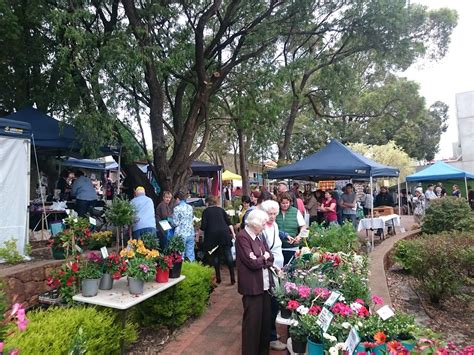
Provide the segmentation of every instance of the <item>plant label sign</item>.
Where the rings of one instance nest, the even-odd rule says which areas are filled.
[[[89,217],[89,223],[94,226],[96,226],[97,223],[95,218],[91,217]]]
[[[83,253],[83,249],[79,246],[80,245],[74,244],[75,249],[80,253]]]
[[[321,328],[324,331],[322,332],[326,332],[330,325],[334,317],[334,314],[329,311],[326,307],[323,307],[323,308],[318,318],[317,323]]]
[[[228,215],[232,217],[235,216],[235,210],[227,210]]]
[[[70,209],[66,209],[65,211],[68,216],[70,215],[71,211]]]
[[[332,307],[335,303],[337,300],[341,295],[340,293],[336,291],[332,291],[332,292],[329,297],[325,302],[324,305],[330,307]]]
[[[345,342],[346,350],[348,354],[353,354],[357,346],[360,342],[360,338],[355,328],[352,328]]]
[[[105,246],[100,249],[103,259],[109,258],[107,257],[109,256],[107,248]]]
[[[395,315],[392,309],[387,305],[385,305],[375,312],[380,316],[380,318],[385,321],[386,320]]]
[[[162,229],[165,231],[172,229],[171,225],[170,224],[167,220],[161,220],[163,221],[159,221],[159,223]]]

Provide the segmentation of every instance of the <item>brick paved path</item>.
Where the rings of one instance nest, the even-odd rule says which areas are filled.
[[[214,291],[211,296],[211,304],[202,316],[193,322],[190,326],[182,328],[175,333],[160,354],[210,354],[208,355],[217,354],[236,355],[241,353],[241,325],[243,309],[241,300],[241,296],[237,291],[237,285],[231,286],[227,268],[223,267],[221,272],[222,276],[222,282]],[[285,351],[271,351],[270,355],[284,355]],[[281,334],[285,333],[285,328],[278,329]],[[286,339],[282,336],[283,341]]]

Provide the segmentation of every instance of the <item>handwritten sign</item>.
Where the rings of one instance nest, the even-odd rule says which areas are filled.
[[[380,316],[380,318],[385,321],[386,320],[395,315],[392,309],[387,305],[385,305],[375,312]]]
[[[323,307],[323,308],[318,318],[317,323],[321,328],[324,331],[322,332],[326,332],[330,325],[334,317],[334,314],[330,312],[327,308]]]
[[[337,300],[341,295],[340,293],[336,291],[332,291],[332,292],[329,297],[324,304],[325,306],[332,307],[335,303]]]
[[[105,246],[100,249],[103,259],[109,258],[107,257],[109,256],[107,248]]]
[[[360,338],[355,328],[352,328],[345,342],[346,350],[348,354],[353,354],[357,346],[360,342]]]

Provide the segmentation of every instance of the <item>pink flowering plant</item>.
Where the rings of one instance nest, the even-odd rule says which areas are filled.
[[[127,277],[134,278],[140,280],[147,281],[151,281],[155,278],[156,272],[156,265],[153,260],[144,258],[144,257],[137,256],[127,260],[127,265],[125,273]]]
[[[26,330],[29,321],[26,317],[26,311],[22,304],[16,303],[12,307],[11,311],[6,313],[2,322],[2,327],[8,326],[10,324],[14,324],[17,326],[10,329],[6,335],[5,333],[5,337],[9,337],[11,335],[16,331],[22,332]],[[4,342],[0,340],[0,352],[3,354],[7,354],[14,355],[19,354],[19,349],[4,349]]]

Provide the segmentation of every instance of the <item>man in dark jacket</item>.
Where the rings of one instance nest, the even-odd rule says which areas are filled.
[[[374,207],[386,206],[390,206],[392,207],[395,205],[394,200],[392,196],[388,191],[387,187],[383,186],[382,186],[379,193],[376,197],[374,203]]]

